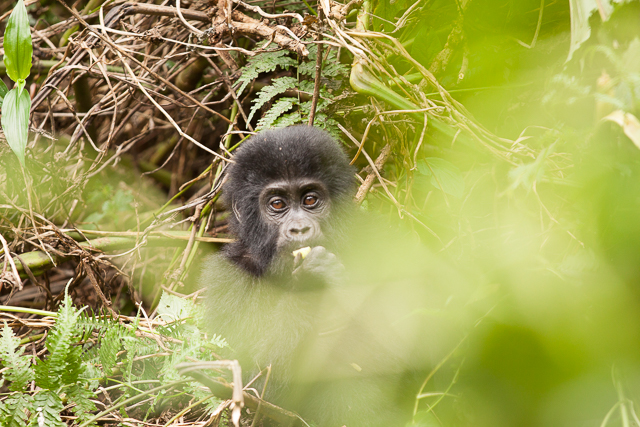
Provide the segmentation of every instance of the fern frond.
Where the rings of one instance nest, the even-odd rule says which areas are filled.
[[[69,350],[66,355],[65,362],[65,367],[60,378],[60,385],[68,385],[76,383],[78,379],[83,372],[84,366],[82,363],[82,348],[79,346],[72,346]]]
[[[32,401],[32,397],[29,395],[21,393],[17,393],[10,396],[0,403],[0,427],[25,427],[27,423],[27,409],[31,407]]]
[[[215,334],[213,334],[208,343],[205,344],[205,346],[210,346],[213,350],[214,346],[218,348],[223,348],[228,347],[228,343],[227,343],[226,339],[219,335]]]
[[[153,378],[153,374],[149,375],[149,371],[147,369],[134,371],[133,368],[134,357],[152,354],[159,352],[157,343],[146,339],[142,339],[130,336],[127,336],[122,339],[125,352],[125,357],[122,370],[124,378],[129,378],[131,381],[144,379],[158,379],[157,376]]]
[[[257,130],[259,130],[272,127],[273,123],[284,113],[290,109],[295,105],[298,104],[297,98],[285,97],[277,100],[269,111],[258,121],[258,125]]]
[[[337,77],[348,78],[350,69],[349,67],[341,63],[337,58],[337,53],[335,50],[331,50],[328,55],[323,61],[322,67],[321,76],[325,78],[333,78]],[[309,47],[309,52],[308,61],[301,63],[298,67],[298,72],[303,75],[306,75],[311,77],[315,77],[315,69],[317,46],[313,45]]]
[[[103,333],[114,325],[114,324],[119,325],[117,321],[113,320],[110,315],[105,312],[95,312],[87,310],[79,315],[75,326],[80,330],[82,330],[86,333],[96,332],[99,334]]]
[[[259,76],[260,73],[268,72],[272,72],[278,67],[287,70],[291,66],[295,66],[298,62],[292,58],[288,57],[288,51],[284,50],[261,53],[251,58],[243,68],[242,74],[238,81],[241,85],[237,92],[238,96],[242,93],[249,83]]]
[[[299,82],[298,88],[301,92],[305,92],[311,96],[313,94],[314,88],[315,83],[311,80],[304,80]]]
[[[195,401],[200,401],[206,398],[208,398],[202,402],[206,415],[210,415],[217,410],[219,406],[222,401],[214,395],[211,392],[208,388],[204,387],[199,383],[194,381],[189,383],[185,384],[184,388],[185,392],[193,396]]]
[[[292,125],[302,123],[302,117],[300,111],[295,111],[295,112],[288,114],[283,115],[273,122],[272,127],[275,128],[280,128],[287,127]]]
[[[91,418],[92,412],[97,410],[96,405],[89,399],[96,398],[96,394],[88,388],[82,387],[79,383],[70,387],[67,392],[68,401],[76,403],[71,409],[78,418],[78,425]],[[95,422],[88,425],[96,426]]]
[[[100,379],[104,377],[102,370],[95,364],[89,361],[83,361],[83,372],[80,377],[79,381],[86,385],[87,388],[91,390],[96,390],[100,385]]]
[[[296,87],[298,80],[292,77],[282,77],[273,79],[270,85],[263,87],[259,92],[257,97],[253,100],[253,104],[247,121],[250,122],[255,113],[265,104],[278,95],[283,93],[287,90]]]
[[[138,329],[140,318],[140,312],[139,312],[131,325],[132,327],[125,336],[121,339],[125,352],[125,358],[123,362],[122,370],[124,378],[129,378],[131,381],[132,374],[133,360],[142,344],[141,340],[137,339],[134,331]]]
[[[34,374],[31,365],[31,356],[23,356],[24,348],[19,347],[20,340],[14,334],[12,330],[5,321],[0,338],[0,359],[6,369],[3,374],[4,379],[10,381],[9,390],[14,391],[20,391],[24,390],[29,382],[32,381]]]
[[[82,371],[81,358],[81,347],[72,347],[72,339],[77,332],[75,327],[78,316],[77,310],[73,306],[71,300],[66,294],[63,303],[58,313],[58,317],[56,323],[49,333],[47,337],[45,345],[49,353],[46,359],[39,361],[35,367],[35,374],[36,384],[43,389],[55,390],[65,384],[71,384],[75,382]]]
[[[30,411],[32,415],[30,425],[53,427],[65,427],[65,423],[63,423],[60,417],[60,413],[63,409],[63,405],[60,397],[54,392],[47,390],[38,393],[34,396]]]
[[[100,362],[102,363],[102,367],[104,374],[108,376],[115,365],[117,360],[117,353],[121,350],[122,346],[121,338],[127,334],[127,330],[119,324],[112,324],[111,328],[108,329],[102,338],[98,352]]]
[[[327,131],[338,141],[342,140],[343,135],[338,126],[338,122],[336,120],[329,118],[326,114],[322,113],[318,113],[314,122],[315,126],[317,126]]]

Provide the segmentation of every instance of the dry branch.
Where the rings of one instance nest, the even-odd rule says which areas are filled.
[[[78,243],[80,248],[93,251],[108,252],[134,248],[139,242],[138,238],[144,237],[141,233],[129,232],[104,232],[85,230],[83,234],[91,235],[110,234],[110,237],[102,237]],[[57,264],[67,261],[72,258],[74,254],[63,255],[47,254],[42,251],[33,251],[22,254],[19,259],[17,256],[12,259],[15,264],[16,269],[22,278],[26,278],[27,274],[21,261],[22,260],[32,272],[36,276],[55,266],[51,259]],[[171,232],[167,231],[157,231],[145,236],[145,241],[152,246],[175,247],[186,246],[190,237],[188,232],[175,231]],[[230,242],[231,239],[214,238],[206,237],[195,237],[198,241],[217,244]]]

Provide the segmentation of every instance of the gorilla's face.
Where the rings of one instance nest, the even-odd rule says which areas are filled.
[[[293,267],[293,251],[307,247],[321,246],[335,251],[341,238],[346,212],[352,210],[352,198],[355,194],[355,172],[338,143],[327,133],[317,128],[301,125],[285,128],[263,131],[253,136],[240,147],[228,171],[228,178],[224,186],[225,202],[231,209],[229,228],[238,240],[224,248],[227,258],[254,277],[261,277],[267,273],[282,272]]]
[[[322,224],[324,219],[330,215],[330,199],[328,190],[322,182],[311,178],[298,178],[285,181],[276,181],[265,186],[259,196],[260,211],[264,219],[270,226],[278,229],[277,238],[277,245],[278,251],[285,250],[294,250],[302,247],[316,245],[322,242],[323,238]]]

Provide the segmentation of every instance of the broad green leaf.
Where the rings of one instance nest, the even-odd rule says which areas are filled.
[[[19,0],[10,16],[5,30],[3,47],[5,51],[4,58],[7,74],[15,83],[25,79],[29,76],[32,63],[32,42],[27,12],[23,0]]]
[[[451,163],[443,159],[434,157],[430,157],[423,160],[418,163],[418,171],[422,174],[431,178],[430,182],[435,187],[440,189],[444,192],[458,198],[462,197],[464,189],[464,181],[461,173],[457,167]]]
[[[2,79],[0,79],[0,107],[4,97],[5,97],[9,90],[6,85]]]
[[[25,165],[25,153],[28,136],[28,126],[31,101],[26,90],[19,92],[17,88],[13,88],[4,98],[2,104],[2,115],[1,120],[2,128],[9,145],[20,161],[23,166]]]
[[[191,316],[194,307],[191,301],[163,292],[158,307],[158,315],[166,322],[173,322]]]

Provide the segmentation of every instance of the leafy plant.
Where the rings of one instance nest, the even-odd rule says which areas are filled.
[[[313,93],[317,50],[317,45],[309,46],[309,56],[306,61],[298,62],[289,56],[287,51],[266,52],[252,57],[244,68],[241,77],[237,80],[240,85],[238,92],[244,91],[250,82],[257,78],[261,73],[272,72],[279,68],[283,70],[295,69],[295,77],[285,76],[272,79],[270,84],[265,86],[259,90],[251,108],[248,118],[249,122],[265,105],[272,101],[272,105],[264,113],[258,121],[258,130],[275,127],[284,127],[303,122],[310,113],[311,107],[311,101],[301,101],[299,97],[286,96],[277,98],[289,90],[310,95]],[[330,50],[323,62],[321,75],[323,79],[330,79],[334,81],[346,80],[349,74],[348,67],[340,63],[334,50]],[[334,102],[335,98],[325,84],[321,86],[317,108],[317,125],[324,128],[337,135],[337,122],[324,116],[321,112]]]
[[[123,389],[118,395],[121,400],[138,395],[142,389],[167,385],[182,380],[174,366],[187,360],[211,360],[212,349],[226,346],[225,340],[217,336],[207,339],[196,324],[202,315],[191,301],[166,294],[161,298],[158,313],[167,324],[154,331],[141,331],[138,317],[126,326],[106,315],[87,314],[73,306],[67,293],[56,316],[56,322],[49,332],[45,341],[46,357],[33,361],[31,356],[24,355],[25,347],[20,347],[20,340],[5,322],[0,334],[0,361],[3,367],[0,376],[0,381],[7,384],[10,393],[0,399],[0,427],[25,427],[29,425],[64,426],[61,416],[67,407],[77,418],[77,422],[83,426],[95,425],[97,388],[116,378]],[[189,382],[182,388],[189,398],[196,398],[211,413],[221,402],[197,382]],[[164,390],[155,394],[150,402],[139,407],[145,411],[153,411],[164,399]],[[135,361],[136,356],[159,354],[163,355],[157,357]],[[172,340],[160,348],[159,343],[163,336]],[[156,338],[141,338],[142,335]]]
[[[259,92],[258,97],[254,101],[248,119],[250,121],[255,113],[266,103],[276,96],[288,90],[296,87],[298,82],[296,78],[290,77],[282,77],[273,79],[270,85],[265,87]]]
[[[288,56],[288,52],[283,50],[272,52],[266,52],[252,57],[243,68],[242,74],[238,81],[240,84],[238,91],[239,96],[251,82],[259,76],[259,74],[274,71],[279,67],[287,71],[292,66],[296,66],[296,61]]]
[[[29,75],[32,63],[32,43],[27,12],[23,0],[19,0],[11,14],[4,35],[4,58],[7,74],[17,85],[10,91],[0,79],[0,97],[2,101],[2,117],[1,124],[6,138],[12,150],[16,155],[23,167],[25,163],[25,152],[28,135],[28,126],[31,101],[28,93],[25,89],[26,79]]]

